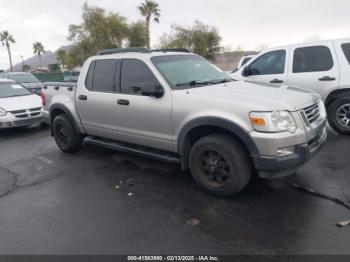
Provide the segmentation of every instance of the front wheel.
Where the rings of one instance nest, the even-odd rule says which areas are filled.
[[[58,115],[54,120],[52,125],[53,133],[56,143],[61,150],[66,153],[72,153],[77,152],[81,149],[83,141],[83,139],[82,135],[78,134],[75,129],[73,125],[67,117],[68,116],[62,115]]]
[[[252,171],[252,165],[249,160],[247,152],[239,142],[232,137],[226,135],[214,134],[202,138],[197,141],[192,148],[190,154],[190,167],[193,178],[198,185],[207,192],[213,195],[223,197],[228,197],[236,194],[243,190],[247,185],[250,179]]]
[[[346,97],[339,98],[334,101],[330,106],[328,110],[328,120],[330,125],[333,129],[341,134],[343,134],[350,135],[350,96],[344,96]]]

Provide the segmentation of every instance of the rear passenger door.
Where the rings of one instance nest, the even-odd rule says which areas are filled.
[[[289,70],[287,81],[289,86],[299,87],[311,90],[321,95],[324,100],[325,100],[329,93],[336,88],[338,88],[340,73],[337,59],[332,42],[326,42],[319,45],[312,44],[310,45],[298,45],[291,48],[290,55],[291,56]]]
[[[276,50],[268,51],[260,55],[250,63],[247,67],[249,75],[246,78],[246,80],[252,82],[267,83],[278,84],[282,84],[286,83],[287,61],[287,49],[278,49]]]
[[[80,86],[77,88],[76,99],[76,104],[83,126],[89,135],[98,136],[113,139],[117,139],[116,120],[116,112],[117,108],[116,97],[116,90],[119,84],[120,60],[108,59],[103,60],[96,60],[92,62],[88,70],[86,80],[77,82]]]
[[[139,59],[122,59],[120,89],[117,95],[117,116],[118,134],[121,141],[141,145],[152,147],[165,150],[172,150],[172,119],[171,115],[172,103],[172,98],[170,90],[166,88],[158,79],[163,80],[154,67]],[[164,90],[164,95],[160,98],[143,95],[141,91],[143,85],[152,83]],[[158,78],[154,75],[158,74]]]

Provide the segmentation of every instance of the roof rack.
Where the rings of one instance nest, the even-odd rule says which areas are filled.
[[[105,55],[119,53],[137,52],[140,53],[150,53],[150,50],[146,48],[140,47],[133,47],[131,48],[118,48],[102,50],[97,53],[97,55]]]
[[[179,48],[169,49],[171,48],[165,49],[159,49],[151,50],[146,48],[140,47],[134,47],[130,48],[118,48],[102,50],[97,53],[97,55],[105,55],[119,53],[127,53],[131,52],[138,53],[142,53],[161,52],[165,52],[163,53],[172,52],[182,52],[189,53],[191,52],[187,49],[183,48]]]
[[[190,53],[190,51],[188,49],[184,48],[167,48],[163,49],[155,49],[150,51],[153,52],[166,52],[164,53],[169,52],[181,52]]]

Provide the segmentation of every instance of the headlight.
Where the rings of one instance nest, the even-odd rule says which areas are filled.
[[[320,115],[324,118],[327,116],[326,109],[323,101],[321,100],[320,99],[319,106]]]
[[[6,116],[7,112],[2,108],[0,108],[0,117],[5,116]]]
[[[296,123],[293,117],[290,112],[286,111],[274,111],[272,112],[252,112],[250,115],[251,122],[255,130],[259,132],[271,132],[269,133],[280,132],[288,131],[291,133],[295,133],[297,129]]]

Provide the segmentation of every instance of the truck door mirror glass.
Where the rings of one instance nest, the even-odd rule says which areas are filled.
[[[141,91],[143,96],[149,96],[159,98],[163,96],[164,94],[164,90],[159,86],[152,82],[148,83],[146,83],[142,84]]]

